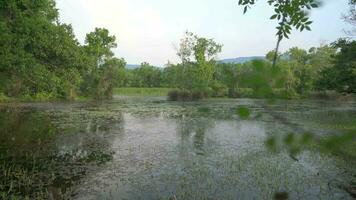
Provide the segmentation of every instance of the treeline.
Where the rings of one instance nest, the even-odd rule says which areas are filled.
[[[92,97],[97,99],[110,98],[112,95],[112,89],[119,85],[120,71],[122,71],[125,65],[124,59],[115,58],[111,49],[116,47],[115,36],[111,36],[107,29],[96,28],[93,32],[86,34],[85,44],[81,45],[75,37],[71,25],[60,23],[58,17],[58,10],[56,9],[54,0],[38,0],[34,1],[20,0],[8,0],[0,2],[0,96],[5,96],[30,100],[67,99],[74,99],[80,96]]]
[[[268,53],[265,60],[257,60],[240,64],[226,63],[220,63],[211,58],[207,61],[204,55],[207,55],[209,45],[215,46],[217,43],[204,43],[204,45],[198,44],[199,37],[188,33],[186,37],[182,39],[181,48],[178,53],[183,52],[190,52],[182,59],[182,63],[176,64],[168,64],[163,68],[151,66],[147,63],[143,63],[138,69],[126,69],[123,82],[121,86],[130,87],[160,87],[175,88],[179,90],[171,94],[177,96],[181,93],[190,99],[194,93],[200,93],[197,98],[207,96],[224,97],[222,96],[237,97],[274,97],[285,98],[306,97],[312,95],[322,95],[331,90],[340,93],[356,93],[356,41],[340,40],[329,45],[323,45],[306,50],[295,47],[288,50],[288,51],[278,55],[276,66],[272,66],[274,51]],[[198,56],[202,56],[199,61],[193,59]],[[193,42],[187,46],[186,41]]]
[[[26,100],[75,99],[81,96],[99,99],[111,98],[115,87],[159,87],[176,88],[171,94],[175,99],[180,97],[187,100],[212,96],[247,97],[264,97],[273,96],[289,98],[308,95],[313,92],[331,90],[344,93],[355,93],[356,87],[356,41],[342,39],[331,44],[305,50],[297,48],[293,48],[277,57],[277,66],[271,66],[274,55],[273,51],[267,54],[266,59],[239,64],[226,64],[217,62],[216,58],[222,49],[222,45],[217,43],[212,39],[202,38],[188,31],[181,40],[177,52],[181,62],[177,64],[168,64],[163,68],[158,68],[143,62],[140,67],[132,70],[124,68],[126,64],[124,59],[114,57],[112,49],[117,47],[115,36],[110,35],[107,29],[97,28],[92,32],[87,34],[83,46],[75,37],[71,25],[60,23],[54,0],[40,0],[36,1],[16,0],[9,0],[0,2],[0,100],[5,97],[19,98]]]

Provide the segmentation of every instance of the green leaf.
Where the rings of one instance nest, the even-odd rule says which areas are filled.
[[[305,26],[305,28],[309,31],[311,31],[311,28],[309,26]]]
[[[288,33],[283,32],[285,33],[283,34],[285,38],[289,39],[289,38],[287,34]]]
[[[275,14],[271,16],[270,19],[274,19],[279,15]]]
[[[247,6],[245,6],[244,9],[243,13],[245,14],[247,11]]]
[[[301,25],[299,22],[296,27],[296,29],[299,29]]]
[[[314,3],[312,4],[311,5],[312,8],[317,8],[318,6],[318,4]]]

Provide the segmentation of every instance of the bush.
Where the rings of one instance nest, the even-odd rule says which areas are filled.
[[[178,95],[179,91],[177,90],[171,90],[173,91],[169,91],[167,95],[168,96],[168,100],[171,101],[177,101],[178,99]]]
[[[212,94],[212,96],[215,97],[223,97],[227,95],[228,91],[228,90],[227,86],[219,82],[215,81],[211,84]]]
[[[10,97],[14,97],[18,96],[22,93],[23,93],[24,88],[23,85],[23,80],[20,78],[16,76],[11,76],[9,80],[6,83],[6,85],[5,94]]]
[[[171,90],[173,91],[168,92],[168,100],[173,101],[191,101],[192,99],[192,93],[190,91],[184,90]]]
[[[238,92],[237,96],[241,98],[244,98],[253,97],[254,93],[254,90],[250,88],[240,88],[236,91]]]
[[[231,90],[229,92],[229,97],[236,98],[250,98],[254,97],[254,93],[253,89],[249,88],[237,88],[239,89]]]
[[[9,100],[9,98],[2,92],[0,92],[0,102],[5,102]]]
[[[56,99],[56,96],[52,93],[42,92],[38,92],[40,93],[36,93],[33,98],[36,101],[48,101]]]
[[[205,92],[199,91],[195,91],[191,93],[191,100],[195,101],[200,100],[206,98],[207,98],[207,94]]]

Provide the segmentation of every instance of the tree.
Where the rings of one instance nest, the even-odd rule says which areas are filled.
[[[162,80],[163,84],[161,84],[165,87],[175,88],[179,88],[183,85],[180,84],[182,79],[180,70],[182,70],[182,68],[181,66],[169,63],[167,63],[164,68],[162,72]]]
[[[0,1],[0,44],[2,48],[0,52],[0,92],[10,96],[28,99],[73,99],[78,95],[82,95],[95,96],[99,95],[108,96],[112,93],[112,88],[116,83],[117,69],[123,66],[124,60],[114,58],[111,49],[116,47],[115,37],[109,35],[108,30],[97,28],[94,32],[87,34],[85,46],[80,45],[74,35],[72,26],[67,24],[60,23],[58,19],[58,10],[56,9],[54,0],[40,0],[36,1],[18,0]]]
[[[222,45],[217,43],[212,39],[203,38],[196,35],[192,33],[187,31],[184,38],[181,41],[177,54],[181,59],[182,63],[181,66],[182,68],[181,73],[184,75],[180,76],[183,78],[182,83],[185,90],[192,87],[198,90],[203,90],[207,88],[209,84],[213,77],[214,72],[215,60],[217,54],[221,52]],[[194,74],[192,77],[185,75]]]
[[[339,91],[349,93],[355,93],[356,91],[356,41],[351,41],[343,39],[340,39],[340,40],[336,42],[333,45],[340,50],[339,51],[336,55],[335,57],[334,66],[331,71],[334,71],[335,81],[335,88]]]
[[[159,68],[152,66],[148,63],[146,62],[142,62],[144,63],[141,63],[140,67],[133,70],[134,75],[135,85],[133,86],[140,87],[159,87],[161,84],[161,71]]]
[[[107,29],[101,28],[95,28],[95,31],[88,34],[86,36],[85,42],[86,46],[85,46],[87,53],[95,59],[96,65],[95,67],[99,67],[104,64],[106,60],[111,59],[114,55],[111,49],[117,47],[116,41],[116,37],[112,35],[109,35],[109,31]]]
[[[123,69],[126,64],[126,62],[122,59],[114,58],[110,58],[112,59],[107,60],[99,70],[100,70],[100,76],[98,80],[97,86],[95,92],[96,90],[95,98],[100,99],[109,99],[113,97],[113,89],[119,85],[119,80],[123,78],[121,69]]]
[[[275,50],[273,50],[269,51],[266,55],[267,56],[265,56],[268,61],[273,62],[276,54]],[[277,56],[276,60],[278,61],[280,58],[281,54],[279,53],[277,53]]]
[[[191,57],[193,53],[193,48],[196,37],[192,32],[186,31],[183,38],[180,41],[179,47],[177,50],[176,48],[177,54],[181,60],[181,63],[184,64],[188,63],[191,61]]]
[[[294,78],[295,76],[295,81],[294,83],[296,92],[299,94],[303,95],[311,90],[313,81],[312,78],[312,69],[309,63],[309,56],[307,51],[296,47],[292,47],[294,48],[289,49],[289,51],[284,54],[289,60],[289,64],[293,73]]]
[[[240,72],[239,68],[242,66],[240,64],[228,63],[218,63],[215,68],[215,70],[214,79],[219,82],[228,87],[228,95],[231,97],[237,97],[238,90],[239,84]]]
[[[87,55],[89,59],[89,68],[85,76],[85,82],[82,87],[84,92],[88,95],[91,95],[98,99],[112,98],[112,91],[116,81],[120,77],[114,77],[115,73],[118,76],[119,69],[124,67],[126,64],[123,59],[113,58],[114,54],[111,49],[117,47],[116,40],[116,36],[110,35],[108,30],[103,28],[97,28],[92,32],[87,34],[84,47]]]
[[[298,30],[302,31],[305,29],[311,31],[310,25],[313,23],[309,19],[307,11],[315,8],[319,7],[319,0],[267,0],[268,4],[274,8],[274,14],[269,18],[278,21],[277,32],[276,34],[278,39],[277,40],[273,62],[273,66],[275,66],[277,59],[277,55],[280,43],[283,38],[287,38],[288,40],[290,34],[293,27]],[[255,4],[256,0],[239,0],[237,4],[244,6],[244,13],[246,13],[248,8]]]
[[[334,57],[336,54],[336,48],[332,46],[328,45],[322,45],[316,48],[314,47],[310,49],[309,50],[309,55],[310,59],[309,62],[311,66],[312,71],[313,83],[313,89],[316,90],[324,90],[330,88],[328,85],[332,82],[326,80],[324,76],[329,76],[330,75],[326,75],[326,71],[330,72],[332,67],[334,66]]]
[[[80,71],[85,65],[81,62],[82,50],[73,33],[72,26],[58,23],[58,11],[55,7],[55,1],[51,0],[28,1],[22,0],[0,1],[0,45],[3,49],[0,53],[0,73],[1,83],[0,90],[10,96],[14,96],[35,97],[40,94],[42,96],[46,95],[52,98],[72,98],[78,91],[78,86],[81,82]],[[65,77],[70,74],[71,80]],[[66,75],[65,71],[70,72]]]
[[[215,60],[215,56],[219,53],[221,52],[222,46],[222,45],[217,43],[212,39],[200,38],[202,37],[195,36],[196,40],[194,44],[193,48],[195,59],[197,63],[197,77],[196,86],[203,89],[208,87],[213,77],[214,72]]]

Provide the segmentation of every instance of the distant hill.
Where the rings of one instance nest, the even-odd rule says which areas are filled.
[[[136,64],[126,64],[125,68],[128,69],[135,69],[140,67],[140,65]]]
[[[253,60],[265,60],[265,57],[263,56],[250,56],[248,57],[242,57],[232,58],[224,59],[217,61],[220,63],[243,63]],[[126,64],[125,68],[128,69],[135,69],[140,67],[140,65],[138,64]]]
[[[125,68],[127,69],[131,69],[132,70],[138,68],[140,68],[141,65],[139,64],[126,64]],[[153,66],[153,67],[162,68],[162,67],[157,66]]]
[[[251,56],[249,57],[243,57],[231,58],[227,59],[219,60],[220,63],[244,63],[249,61],[258,59],[259,60],[265,60],[265,57],[263,56]]]

